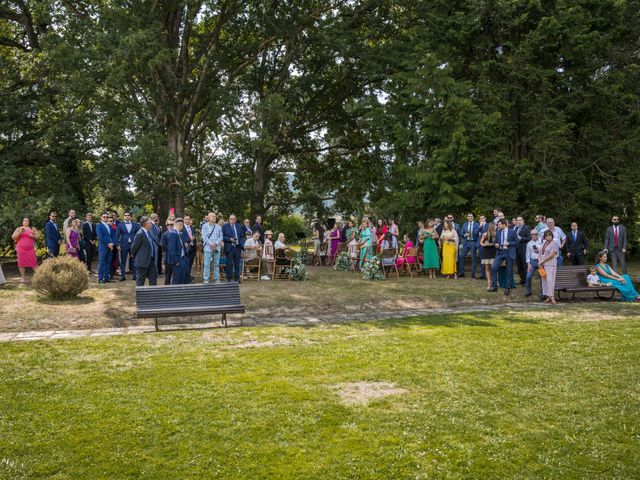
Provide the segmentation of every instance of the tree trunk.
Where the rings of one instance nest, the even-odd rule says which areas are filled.
[[[251,197],[251,210],[250,215],[252,219],[257,215],[265,215],[265,199],[268,182],[270,159],[264,156],[259,156],[256,160],[254,165],[253,186]]]
[[[175,124],[170,124],[167,130],[167,144],[168,148],[175,156],[176,166],[175,170],[176,174],[172,187],[174,194],[174,203],[175,213],[177,217],[182,217],[184,213],[185,200],[184,195],[184,176],[183,171],[185,150],[183,142],[181,140],[182,137],[179,126]]]

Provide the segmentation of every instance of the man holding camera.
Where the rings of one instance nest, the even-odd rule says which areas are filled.
[[[242,226],[237,223],[237,217],[232,213],[229,217],[229,222],[223,226],[222,230],[224,246],[224,250],[226,257],[226,270],[227,282],[235,281],[240,283],[241,267],[241,254],[244,244],[244,232]]]

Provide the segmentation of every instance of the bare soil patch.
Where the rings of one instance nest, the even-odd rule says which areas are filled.
[[[406,394],[407,390],[389,382],[355,382],[351,383],[338,384],[334,387],[338,396],[345,405],[367,405],[369,402],[390,396]]]

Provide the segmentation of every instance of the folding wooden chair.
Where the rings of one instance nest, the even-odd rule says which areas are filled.
[[[248,258],[246,250],[242,255],[242,279],[255,279],[259,280],[261,275],[261,264],[260,257],[256,255],[252,258]]]
[[[290,272],[293,265],[293,258],[290,254],[288,250],[282,249],[276,249],[274,261],[273,278],[274,280],[279,279],[288,279],[290,282]]]
[[[417,275],[422,275],[422,271],[418,262],[417,256],[418,254],[418,249],[414,247],[407,250],[405,257],[405,260],[403,266],[408,273],[413,279],[413,271],[415,271]],[[414,257],[412,264],[406,259],[409,257]]]
[[[396,262],[398,256],[395,248],[390,249],[383,249],[381,253],[381,264],[384,275],[387,276],[389,271],[390,272],[394,269],[398,278],[400,277]]]

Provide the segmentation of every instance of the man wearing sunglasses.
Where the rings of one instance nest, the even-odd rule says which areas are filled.
[[[101,221],[96,227],[96,233],[98,241],[98,284],[111,283],[111,269],[112,253],[115,240],[114,230],[109,222],[109,214],[105,212],[101,216]]]
[[[51,211],[49,215],[49,221],[45,225],[44,229],[45,233],[45,240],[48,255],[50,258],[57,257],[59,254],[60,246],[62,239],[61,235],[56,222],[57,217],[57,213],[55,211]]]

